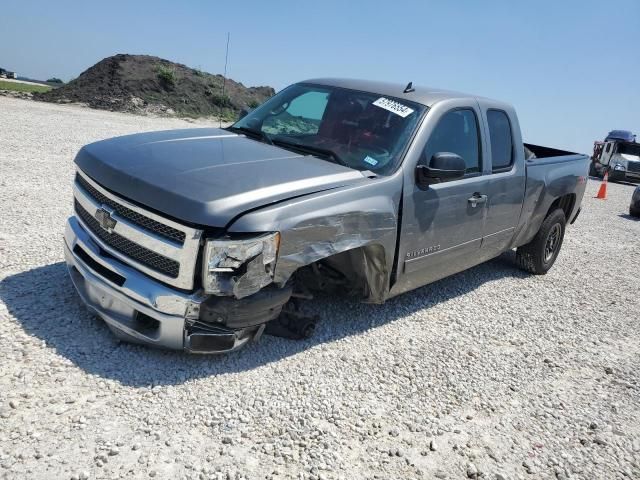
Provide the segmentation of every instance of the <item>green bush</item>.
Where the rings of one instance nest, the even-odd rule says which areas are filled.
[[[160,81],[165,87],[171,87],[175,86],[176,82],[176,74],[174,69],[170,67],[167,67],[163,65],[158,65],[156,69],[157,74]]]
[[[257,108],[260,104],[259,100],[253,99],[248,103],[248,107],[252,109]]]
[[[210,95],[211,95],[211,102],[215,105],[221,108],[228,108],[232,106],[231,100],[229,96],[215,93],[212,92]]]
[[[60,79],[56,77],[53,77],[47,80],[48,83],[52,83],[63,84],[64,82]]]

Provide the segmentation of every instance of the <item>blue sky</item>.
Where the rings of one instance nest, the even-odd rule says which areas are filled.
[[[640,0],[545,0],[521,1],[513,0],[333,1],[250,1],[236,2],[147,0],[96,2],[60,0],[56,2],[6,1],[0,16],[0,65],[28,77],[44,79],[55,76],[68,80],[106,56],[118,53],[152,54],[218,74],[223,71],[226,31],[231,33],[229,76],[247,85],[270,85],[278,89],[301,79],[325,76],[341,76],[406,82],[464,91],[508,101],[516,106],[526,141],[586,152],[611,129],[630,129],[640,135]]]

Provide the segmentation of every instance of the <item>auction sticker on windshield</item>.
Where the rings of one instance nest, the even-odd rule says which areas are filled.
[[[375,166],[379,163],[376,159],[369,156],[366,156],[363,161],[368,164],[372,166]]]
[[[414,110],[398,102],[389,99],[384,97],[381,97],[372,103],[374,105],[396,114],[404,118],[414,112]]]

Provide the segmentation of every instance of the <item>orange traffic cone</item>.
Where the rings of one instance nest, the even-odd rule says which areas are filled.
[[[597,194],[595,198],[598,199],[606,199],[607,193],[608,172],[609,171],[605,171],[604,177]]]

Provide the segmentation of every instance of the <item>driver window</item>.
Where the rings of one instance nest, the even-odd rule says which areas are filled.
[[[327,92],[315,91],[310,91],[299,96],[290,101],[284,110],[278,114],[267,117],[263,123],[262,130],[267,133],[272,134],[307,135],[313,135],[318,133],[319,127],[325,111],[328,101],[329,94]]]
[[[480,161],[478,131],[476,116],[473,110],[469,109],[460,109],[448,112],[442,117],[432,132],[424,151],[424,157],[428,163],[434,154],[441,152],[449,152],[454,153],[462,157],[465,161],[467,174],[480,172]]]

